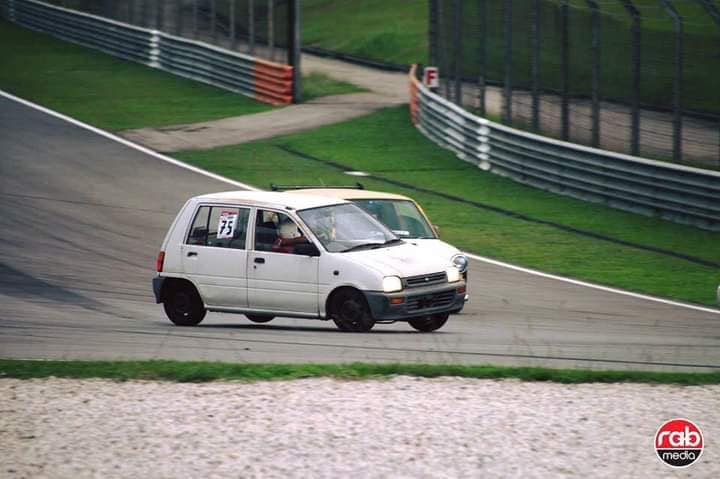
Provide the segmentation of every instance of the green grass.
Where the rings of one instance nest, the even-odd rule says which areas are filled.
[[[400,1],[368,0],[304,0],[302,4],[303,26],[303,44],[309,46],[317,46],[332,50],[345,52],[356,56],[394,63],[408,64],[426,60],[428,47],[427,31],[428,27],[428,11],[427,0],[404,0]]]
[[[0,88],[13,94],[43,105],[104,129],[117,130],[195,122],[265,111],[273,107],[243,96],[179,77],[138,64],[118,59],[106,54],[34,32],[0,20]]]
[[[106,54],[34,32],[0,20],[0,88],[18,96],[43,105],[104,129],[115,130],[197,122],[266,111],[273,108],[247,97],[183,78],[138,64],[118,59]],[[305,100],[327,95],[362,91],[355,86],[331,79],[323,75],[314,74],[303,77]]]
[[[324,74],[317,72],[302,75],[301,87],[302,91],[302,101],[305,102],[320,97],[334,95],[363,92],[367,91],[354,85],[335,80]]]
[[[668,250],[720,263],[720,233],[702,230],[547,193],[480,170],[474,166],[456,159],[452,153],[433,144],[412,127],[405,108],[400,107],[381,111],[358,119],[286,137],[205,151],[183,152],[176,157],[202,168],[264,188],[272,182],[282,184],[350,184],[358,179],[343,174],[342,169],[293,155],[278,147],[285,146],[306,154],[345,165],[348,169],[365,171],[381,178],[398,181],[507,209],[533,217],[639,244]],[[586,237],[469,206],[428,193],[421,193],[373,179],[362,179],[367,188],[406,194],[418,200],[441,230],[443,239],[467,251],[550,272],[651,294],[704,304],[715,304],[715,291],[720,280],[720,269],[696,264],[679,259]]]
[[[236,364],[213,362],[142,361],[36,361],[0,359],[0,378],[32,379],[53,377],[79,379],[100,378],[124,381],[129,380],[148,380],[182,382],[203,382],[224,380],[243,381],[289,380],[305,378],[328,377],[343,379],[381,379],[399,375],[429,378],[449,376],[482,379],[518,379],[526,381],[550,381],[569,384],[599,382],[606,383],[628,382],[691,385],[720,384],[720,372],[696,373],[652,372],[514,367],[411,364],[379,364],[359,363],[337,364]]]

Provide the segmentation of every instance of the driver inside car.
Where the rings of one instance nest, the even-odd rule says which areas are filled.
[[[278,237],[274,242],[272,248],[273,252],[293,254],[295,245],[299,243],[307,242],[307,241],[302,234],[296,224],[286,217],[283,217],[278,230]]]

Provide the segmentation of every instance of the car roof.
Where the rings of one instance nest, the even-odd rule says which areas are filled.
[[[230,191],[207,194],[195,197],[194,199],[200,202],[206,201],[211,202],[220,202],[234,204],[243,204],[263,207],[290,208],[300,210],[345,203],[347,202],[341,198],[332,198],[327,196],[309,195],[303,194],[291,195],[281,192],[253,191],[237,190],[239,191]]]
[[[361,189],[339,188],[313,188],[309,189],[289,190],[287,193],[307,195],[315,195],[349,200],[364,199],[378,199],[415,201],[406,196],[392,193],[373,191]]]

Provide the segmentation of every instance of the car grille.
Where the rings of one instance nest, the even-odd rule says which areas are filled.
[[[406,307],[408,311],[413,311],[450,305],[455,297],[455,290],[451,290],[449,291],[427,295],[423,295],[409,296],[407,299]]]
[[[406,288],[411,288],[435,284],[445,282],[447,281],[447,277],[445,272],[439,272],[437,273],[433,273],[405,278],[404,280]]]

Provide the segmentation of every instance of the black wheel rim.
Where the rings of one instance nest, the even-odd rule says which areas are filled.
[[[189,317],[191,310],[191,299],[187,293],[183,292],[177,292],[174,297],[173,308],[178,315],[184,317]]]

